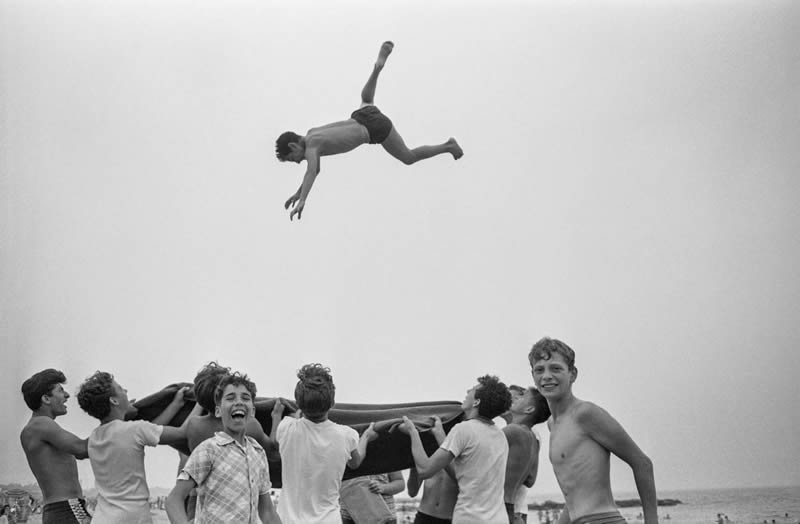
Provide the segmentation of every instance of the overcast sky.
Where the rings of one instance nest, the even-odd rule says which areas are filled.
[[[2,198],[0,328],[3,360],[0,482],[33,481],[17,438],[29,415],[18,390],[25,378],[47,366],[64,370],[71,394],[96,369],[111,371],[134,398],[145,396],[174,381],[190,381],[202,364],[214,359],[252,375],[262,396],[291,396],[298,367],[316,360],[332,367],[340,402],[460,401],[479,375],[492,372],[508,383],[530,384],[527,351],[544,334],[562,339],[576,349],[579,374],[574,393],[609,409],[654,461],[658,489],[800,484],[798,429],[800,310],[800,4],[790,1],[686,2],[224,2],[1,1],[0,6],[0,194]],[[301,221],[290,222],[282,204],[298,187],[305,167],[277,162],[273,142],[283,130],[299,131],[345,118],[355,109],[382,40],[397,43],[379,82],[376,101],[411,147],[457,137],[466,154],[459,162],[442,156],[408,167],[373,145],[324,160]],[[171,449],[149,450],[147,464],[150,486],[172,486],[178,457]],[[97,424],[72,399],[59,424],[82,437]],[[536,494],[558,492],[544,446]],[[631,469],[616,460],[611,471],[616,491],[634,490]],[[88,460],[80,463],[84,487],[94,485]]]

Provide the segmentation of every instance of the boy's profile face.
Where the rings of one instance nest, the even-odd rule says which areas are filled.
[[[122,409],[127,412],[130,408],[130,403],[127,394],[127,390],[121,386],[114,380],[112,383],[112,391],[111,398],[114,398]]]
[[[466,395],[462,404],[462,410],[467,414],[475,405],[475,394],[479,386],[480,385],[476,385],[466,391]]]
[[[56,384],[46,396],[49,398],[51,409],[55,416],[63,415],[67,413],[67,409],[66,402],[70,395],[67,391],[65,391],[62,384]]]
[[[521,393],[515,390],[511,390],[512,402],[510,411],[514,413],[524,413],[529,408],[534,406],[532,393],[527,389]]]
[[[252,396],[246,386],[242,385],[229,384],[225,388],[222,393],[219,404],[216,406],[215,415],[221,419],[223,427],[227,432],[239,433],[244,431],[248,422],[252,416],[254,405]]]
[[[540,393],[547,399],[558,397],[570,391],[571,387],[577,376],[577,369],[570,370],[568,365],[562,355],[558,353],[551,353],[550,359],[541,359],[534,361],[531,370],[532,376],[535,384]]]

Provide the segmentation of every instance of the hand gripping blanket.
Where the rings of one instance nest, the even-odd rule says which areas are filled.
[[[438,447],[431,430],[434,416],[440,416],[446,434],[456,424],[464,419],[461,403],[454,401],[429,401],[421,402],[384,404],[336,403],[327,416],[331,421],[352,427],[360,434],[374,421],[378,438],[368,444],[367,456],[358,469],[345,469],[344,479],[365,475],[404,470],[414,466],[409,437],[398,429],[404,415],[414,422],[420,433],[421,440],[428,455],[432,455]],[[131,413],[128,418],[132,420],[141,419],[151,421],[169,405],[178,389],[184,386],[192,387],[192,383],[174,383],[133,403],[137,413]],[[255,416],[266,434],[270,434],[272,423],[271,412],[278,397],[255,397]],[[178,427],[185,421],[195,404],[194,392],[191,390],[185,394],[186,403],[168,425]],[[273,487],[279,488],[281,484],[280,473],[280,464],[270,462],[270,476]],[[284,411],[284,417],[297,411],[295,403],[282,398],[283,404],[288,404]],[[172,447],[188,455],[188,446],[184,443]]]

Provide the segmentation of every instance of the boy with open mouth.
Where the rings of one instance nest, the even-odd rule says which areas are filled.
[[[215,413],[222,421],[223,430],[203,442],[194,449],[179,475],[175,486],[167,498],[167,512],[171,523],[189,523],[184,504],[192,489],[197,488],[198,498],[194,524],[225,522],[241,524],[281,523],[273,505],[269,492],[271,487],[266,453],[256,440],[245,434],[248,423],[254,415],[255,386],[244,374],[232,373],[221,379],[215,393]]]

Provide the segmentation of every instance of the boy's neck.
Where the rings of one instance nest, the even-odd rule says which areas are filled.
[[[309,414],[303,413],[303,417],[310,421],[311,422],[319,424],[328,420],[328,413],[326,412],[322,414],[310,416]]]
[[[551,413],[551,415],[554,421],[556,420],[570,409],[578,399],[569,391],[568,393],[561,397],[554,399],[548,399],[548,403]]]
[[[239,431],[235,431],[223,426],[223,431],[241,445],[244,445],[245,441],[245,430]]]
[[[125,414],[122,410],[112,409],[107,416],[100,420],[101,424],[105,424],[112,421],[117,420],[125,420]]]
[[[532,428],[533,424],[533,415],[523,413],[521,414],[513,414],[512,419],[510,423],[516,424],[524,426],[528,428]]]

